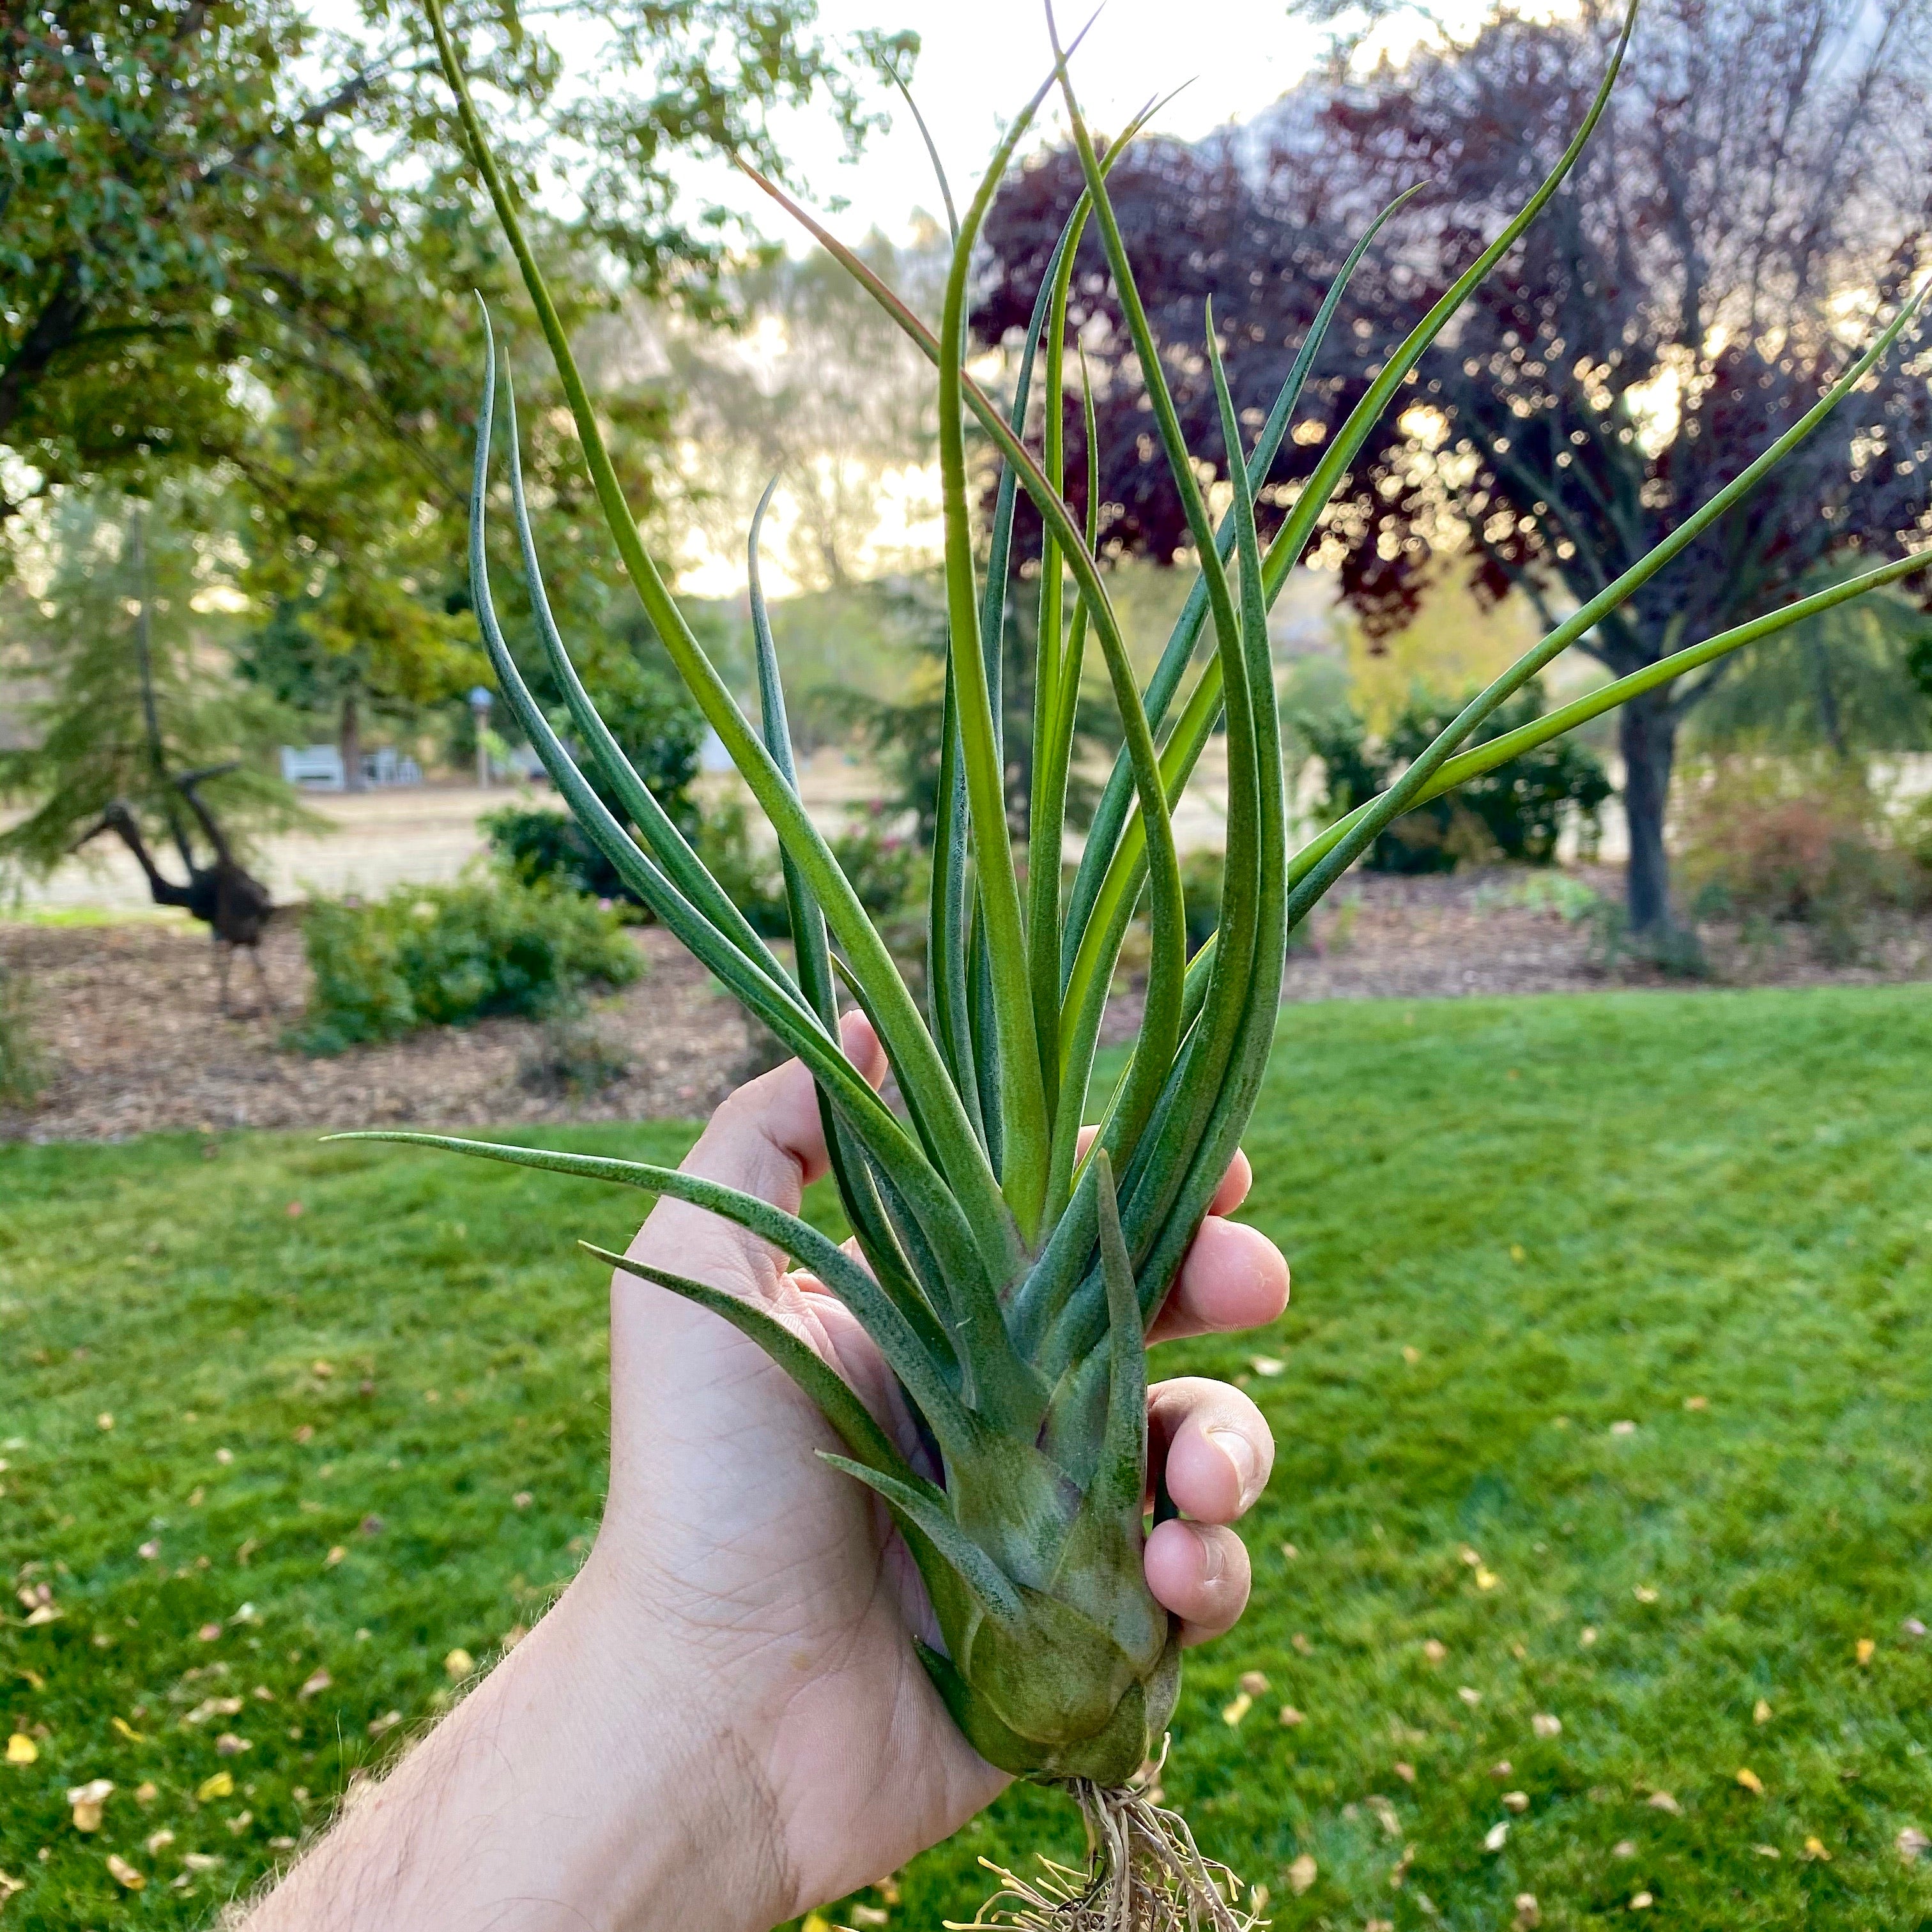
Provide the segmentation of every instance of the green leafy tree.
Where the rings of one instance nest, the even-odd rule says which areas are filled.
[[[481,348],[474,292],[518,314],[520,296],[455,157],[445,96],[427,86],[426,29],[418,8],[371,1],[354,33],[326,32],[290,0],[88,0],[10,13],[0,44],[0,569],[74,535],[56,505],[66,493],[106,484],[147,497],[183,473],[224,479],[241,554],[236,582],[260,610],[258,687],[273,691],[298,668],[312,698],[328,687],[338,734],[353,754],[368,706],[446,698],[484,674],[459,583],[467,444]],[[876,34],[835,46],[812,31],[813,0],[567,0],[544,20],[600,34],[604,50],[594,92],[569,94],[551,44],[507,7],[477,7],[458,20],[478,70],[508,103],[517,134],[508,160],[524,191],[562,188],[567,212],[533,214],[532,228],[567,321],[578,328],[631,291],[718,313],[724,272],[745,239],[724,212],[679,190],[691,157],[742,152],[770,170],[782,166],[766,124],[773,110],[824,98],[852,142],[868,127],[866,71],[904,48]],[[582,535],[592,508],[572,430],[534,368],[526,372],[532,500],[556,569],[552,590],[579,634],[612,630],[635,613]],[[646,514],[667,420],[661,398],[620,391],[604,400],[620,472],[634,507]],[[39,709],[40,761],[14,761],[14,782],[47,803],[66,794],[63,745],[89,720]],[[34,637],[36,668],[61,691],[87,692],[102,637],[41,629]],[[73,814],[55,811],[36,849],[44,860]],[[236,700],[212,686],[190,708]],[[243,704],[230,735],[253,730]]]
[[[0,868],[41,874],[58,863],[116,800],[127,804],[151,843],[170,842],[181,856],[191,827],[174,779],[186,772],[229,766],[203,788],[204,801],[243,846],[249,833],[305,823],[302,805],[269,765],[271,749],[285,730],[286,714],[266,694],[238,686],[225,671],[220,613],[196,609],[216,574],[188,518],[173,515],[179,493],[169,490],[154,511],[115,496],[64,495],[55,514],[50,574],[31,596],[17,582],[8,587],[9,666],[35,694],[22,707],[29,747],[0,754],[0,800],[25,801],[32,808],[0,838]]]

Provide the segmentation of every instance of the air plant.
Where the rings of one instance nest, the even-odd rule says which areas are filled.
[[[569,401],[611,537],[652,623],[777,835],[795,944],[788,963],[753,931],[648,791],[593,709],[548,605],[524,498],[512,398],[503,398],[511,506],[537,635],[582,748],[574,755],[533,700],[500,631],[484,542],[497,395],[494,343],[476,434],[470,554],[475,608],[502,693],[572,812],[638,897],[812,1072],[839,1195],[864,1264],[800,1219],[700,1178],[634,1162],[412,1134],[377,1134],[671,1196],[734,1220],[811,1268],[864,1325],[903,1389],[918,1442],[896,1442],[830,1366],[762,1310],[703,1283],[593,1248],[602,1258],[712,1310],[752,1338],[814,1400],[845,1448],[826,1459],[883,1499],[925,1580],[941,1640],[919,1654],[962,1732],[992,1765],[1070,1791],[1088,1819],[1093,1869],[1006,1891],[1000,1923],[1085,1927],[1247,1926],[1236,1887],[1135,1782],[1161,1748],[1180,1678],[1177,1635],[1142,1569],[1148,1484],[1144,1335],[1253,1108],[1271,1046],[1288,932],[1394,817],[1641,692],[1920,566],[1909,556],[1695,646],[1497,740],[1458,751],[1481,721],[1733,507],[1855,387],[1916,313],[1916,294],[1811,411],[1648,556],[1557,627],[1474,699],[1390,788],[1291,854],[1268,614],[1341,477],[1423,351],[1556,193],[1602,115],[1635,20],[1635,0],[1595,102],[1550,177],[1390,357],[1266,544],[1254,507],[1327,326],[1384,212],[1342,267],[1258,436],[1245,447],[1209,311],[1203,340],[1219,402],[1232,499],[1216,524],[1186,443],[1105,184],[1109,166],[1148,117],[1102,151],[1082,119],[1057,38],[1054,71],[1013,122],[957,228],[938,329],[918,319],[849,250],[759,177],[878,299],[936,366],[950,641],[923,1011],[799,798],[758,557],[761,502],[748,543],[759,715],[742,711],[666,589],[625,502],[567,339],[484,136],[436,0],[430,14],[471,151],[516,255]],[[1190,596],[1147,687],[1136,679],[1095,549],[1094,492],[1083,525],[1062,498],[1066,311],[1076,248],[1090,221],[1097,226],[1199,562]],[[1086,184],[1044,279],[1006,407],[966,374],[966,296],[975,238],[1004,172],[1051,89],[1063,96]],[[1042,518],[1030,830],[1022,873],[1005,818],[998,674],[1015,504],[1023,490]],[[1171,812],[1212,730],[1226,730],[1229,800],[1219,932],[1190,961]],[[1062,834],[1076,697],[1091,650],[1110,680],[1124,739],[1072,881],[1063,886]],[[1127,925],[1144,907],[1150,933],[1142,1025],[1089,1148],[1082,1138],[1103,1007]],[[841,992],[869,1017],[891,1064],[904,1114],[886,1106],[841,1051]],[[982,552],[969,493],[969,418],[1002,465]],[[1035,390],[1046,398],[1038,446],[1028,439]]]

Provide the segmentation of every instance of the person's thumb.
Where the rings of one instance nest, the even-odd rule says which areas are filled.
[[[738,1088],[722,1103],[681,1168],[796,1214],[806,1185],[822,1175],[828,1166],[825,1136],[814,1083],[802,1062],[795,1058]],[[784,1262],[764,1240],[711,1211],[666,1198],[660,1200],[628,1251],[632,1256],[732,1292],[764,1300],[774,1292]],[[868,1020],[856,1011],[844,1016],[841,1031],[845,1054],[862,1076],[876,1087],[886,1071],[886,1057]]]

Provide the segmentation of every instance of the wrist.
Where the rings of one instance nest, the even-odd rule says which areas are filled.
[[[784,1841],[756,1755],[719,1706],[716,1678],[667,1654],[622,1579],[594,1556],[548,1616],[388,1777],[355,1800],[331,1832],[248,1922],[248,1932],[443,1932],[448,1926],[488,1924],[502,1932],[680,1932],[696,1924],[722,1932],[764,1932],[790,1910]]]

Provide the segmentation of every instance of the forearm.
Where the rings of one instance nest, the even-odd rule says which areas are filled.
[[[757,1766],[729,1734],[706,1722],[705,1700],[652,1672],[652,1660],[612,1642],[613,1632],[636,1627],[634,1618],[613,1614],[609,1595],[622,1586],[592,1562],[548,1618],[382,1782],[354,1800],[334,1827],[245,1921],[244,1932],[385,1932],[548,1931],[634,1932],[703,1925],[710,1932],[766,1932],[783,1892],[782,1858]]]

